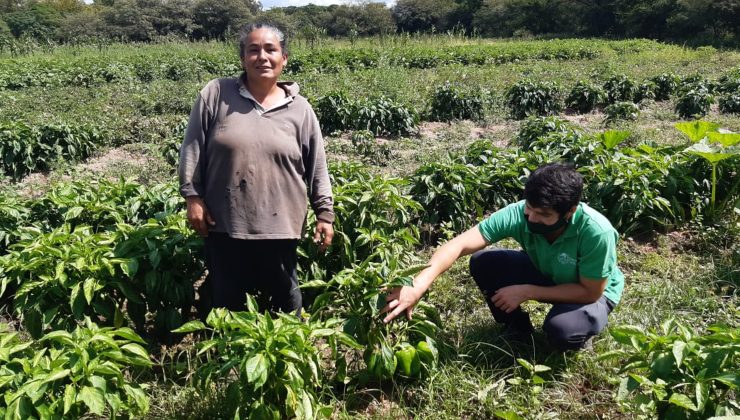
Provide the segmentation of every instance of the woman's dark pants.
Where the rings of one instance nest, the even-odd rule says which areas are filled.
[[[206,262],[209,273],[214,307],[222,307],[231,310],[245,310],[246,294],[254,295],[261,310],[299,313],[302,306],[302,295],[298,287],[296,267],[297,263],[297,240],[250,240],[234,239],[223,233],[211,233],[205,240]]]
[[[555,283],[537,270],[526,253],[521,251],[503,250],[484,250],[473,254],[470,260],[470,272],[482,292],[495,320],[517,331],[528,333],[533,331],[528,314],[519,307],[508,314],[493,305],[490,298],[497,290],[507,286],[519,284],[530,284],[547,287],[555,286]],[[615,305],[603,296],[597,302],[590,304],[569,304],[555,303],[544,320],[543,330],[552,344],[560,350],[581,349],[588,338],[599,333],[607,324],[607,317]]]

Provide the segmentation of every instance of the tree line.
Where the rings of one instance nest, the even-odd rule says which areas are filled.
[[[313,5],[263,9],[257,0],[95,0],[91,5],[79,0],[0,0],[0,41],[31,37],[40,41],[79,42],[89,39],[108,39],[147,42],[163,37],[198,39],[218,39],[230,36],[243,23],[257,20],[268,21],[284,28],[290,35],[308,39],[317,39],[324,36],[357,37],[404,32],[443,33],[447,32],[488,37],[638,37],[699,44],[706,43],[737,46],[740,40],[740,0],[399,0],[391,8],[382,3],[365,2],[326,6]]]

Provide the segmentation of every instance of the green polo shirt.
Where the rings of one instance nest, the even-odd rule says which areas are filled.
[[[524,214],[525,201],[521,200],[497,211],[478,225],[479,230],[486,241],[493,243],[505,238],[510,237],[517,241],[530,258],[538,270],[558,284],[571,283],[579,283],[581,276],[592,279],[608,279],[604,295],[615,304],[619,302],[624,286],[624,277],[617,265],[616,243],[618,239],[618,234],[606,217],[584,203],[579,203],[578,207],[565,231],[551,245],[543,235],[533,233],[529,231]]]

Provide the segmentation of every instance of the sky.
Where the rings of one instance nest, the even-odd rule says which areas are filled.
[[[333,4],[347,4],[358,3],[357,1],[347,0],[261,0],[263,11],[273,7],[302,6],[308,5],[310,3],[317,5],[325,6]],[[395,0],[384,0],[385,3],[390,6],[394,4]]]

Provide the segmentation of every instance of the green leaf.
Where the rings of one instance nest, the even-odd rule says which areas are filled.
[[[302,283],[299,287],[303,289],[314,288],[326,288],[330,284],[325,281],[321,280],[312,280],[307,282]]]
[[[85,298],[89,306],[93,302],[94,293],[97,289],[97,281],[92,278],[87,278],[83,284],[83,289]]]
[[[511,411],[495,411],[494,414],[498,417],[505,420],[524,420],[524,418],[519,415],[515,412]]]
[[[533,373],[535,371],[535,367],[530,362],[526,360],[521,358],[518,358],[515,360],[529,372]]]
[[[673,393],[670,397],[668,401],[669,403],[688,410],[693,411],[698,411],[697,407],[695,406],[693,402],[690,398],[683,394],[677,393]]]
[[[399,277],[413,276],[413,275],[418,273],[422,271],[430,266],[430,264],[423,264],[419,265],[415,265],[407,268],[395,274]]]
[[[710,142],[718,143],[725,147],[733,146],[740,143],[740,133],[729,133],[715,132],[711,132],[707,134],[707,136]]]
[[[697,382],[695,386],[695,391],[697,403],[697,407],[700,412],[704,411],[706,404],[710,397],[710,391],[709,386],[702,382]]]
[[[105,407],[105,400],[102,391],[98,389],[93,387],[85,386],[81,390],[77,397],[77,401],[82,401],[90,410],[93,414],[102,415]]]
[[[740,375],[736,373],[725,373],[712,378],[730,387],[735,389],[740,388]]]
[[[147,365],[151,364],[148,353],[143,347],[138,344],[133,343],[129,343],[121,346],[121,350],[133,354],[139,358],[134,360],[140,364]]]
[[[609,331],[612,336],[615,340],[621,344],[632,345],[632,337],[635,337],[639,339],[645,339],[645,334],[643,329],[637,326],[629,325],[624,325],[622,326],[612,327]]]
[[[122,327],[112,331],[111,334],[126,339],[130,341],[137,342],[141,344],[147,344],[146,341],[141,338],[135,331],[130,328],[126,327]]]
[[[672,352],[676,361],[676,366],[680,368],[684,357],[684,352],[686,347],[686,343],[680,340],[676,340],[673,344],[672,348]]]
[[[265,356],[261,353],[260,353],[247,360],[246,367],[247,378],[249,382],[254,384],[255,389],[260,387],[266,383],[269,366],[269,362]]]
[[[65,389],[64,396],[64,408],[63,414],[67,414],[75,402],[77,394],[74,385],[68,384]]]
[[[548,366],[544,365],[539,365],[539,364],[534,366],[534,371],[538,373],[549,371],[552,369]]]
[[[598,138],[604,145],[608,150],[615,148],[619,144],[629,137],[631,133],[627,131],[610,130],[605,132],[598,135]]]
[[[674,127],[688,136],[691,141],[695,143],[706,137],[708,132],[715,132],[719,129],[720,125],[715,123],[706,122],[701,120],[690,122],[683,122],[674,124]]]
[[[51,373],[41,381],[42,384],[52,382],[66,377],[70,375],[70,371],[69,369],[66,369],[57,371]]]
[[[133,278],[138,271],[139,267],[139,263],[137,259],[131,258],[119,264],[122,270],[129,278]]]
[[[149,400],[143,390],[137,386],[132,386],[127,384],[124,385],[124,389],[129,398],[133,400],[136,406],[139,408],[138,413],[144,413],[148,410],[149,404]]]
[[[184,324],[180,327],[171,331],[174,333],[188,333],[203,330],[207,328],[201,321],[197,320],[193,320]]]
[[[723,160],[730,158],[739,154],[736,150],[728,148],[722,148],[714,144],[710,144],[705,141],[701,141],[685,149],[684,152],[699,156],[707,160],[712,164],[715,164]]]

